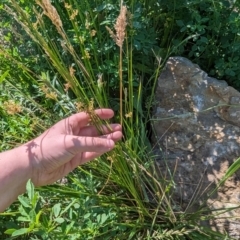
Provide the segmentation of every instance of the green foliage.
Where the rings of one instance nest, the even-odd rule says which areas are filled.
[[[21,236],[27,236],[32,239],[35,239],[39,237],[42,239],[92,239],[94,236],[104,234],[109,228],[109,226],[113,225],[113,219],[116,223],[116,212],[109,207],[99,206],[94,206],[97,202],[94,197],[84,196],[81,197],[81,193],[79,191],[79,198],[72,199],[67,197],[64,202],[57,202],[61,199],[57,196],[55,196],[55,200],[51,202],[47,202],[34,189],[33,184],[29,181],[27,184],[27,194],[18,198],[20,204],[18,208],[17,219],[17,224],[15,228],[10,228],[3,233],[12,237]]]
[[[17,143],[25,142],[38,134],[58,120],[82,109],[79,105],[86,107],[94,103],[94,107],[112,107],[116,113],[115,122],[123,117],[124,141],[118,144],[113,152],[77,169],[64,180],[68,181],[35,190],[30,180],[27,184],[27,194],[23,195],[4,213],[0,215],[0,230],[3,238],[43,239],[224,239],[224,235],[199,226],[200,221],[206,220],[206,208],[193,213],[185,213],[178,204],[171,199],[171,191],[176,183],[166,182],[156,168],[150,142],[148,136],[148,123],[154,98],[154,89],[161,69],[168,56],[178,54],[188,57],[216,77],[225,78],[235,86],[239,86],[238,80],[239,72],[238,66],[239,22],[235,11],[239,8],[237,0],[231,7],[226,0],[217,1],[183,0],[142,1],[129,0],[125,2],[129,9],[126,37],[123,48],[122,70],[119,68],[121,60],[119,48],[106,30],[106,26],[113,30],[119,11],[119,4],[112,0],[106,1],[80,1],[74,0],[64,1],[52,1],[61,19],[63,28],[59,28],[56,23],[43,14],[43,9],[33,1],[25,1],[3,0],[1,4],[1,26],[5,33],[4,41],[0,46],[0,68],[2,76],[0,80],[0,104],[2,132],[0,136],[1,150],[8,149]],[[8,107],[12,100],[14,104],[22,106],[21,111],[9,116]],[[123,100],[119,99],[119,77],[121,70],[123,75]],[[123,116],[118,112],[121,100],[123,104]],[[237,169],[238,165],[234,165],[227,176]],[[5,8],[2,4],[8,4],[10,8]]]
[[[166,27],[160,31],[163,31],[163,37],[160,45],[165,49],[167,44],[172,48],[172,54],[184,56],[192,60],[211,75],[219,79],[225,79],[233,86],[239,89],[240,85],[240,73],[239,66],[240,62],[239,58],[240,50],[240,42],[239,31],[240,27],[239,10],[239,1],[230,1],[226,0],[216,1],[209,0],[205,1],[193,0],[195,1],[161,1],[161,7],[162,11],[160,21]],[[178,44],[190,36],[194,36],[178,47]]]

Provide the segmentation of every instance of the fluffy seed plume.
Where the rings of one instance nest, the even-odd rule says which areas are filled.
[[[123,6],[121,0],[121,6],[120,13],[118,17],[114,26],[114,27],[116,34],[110,29],[111,28],[106,27],[110,35],[118,46],[119,46],[120,53],[119,68],[119,83],[120,97],[119,95],[120,103],[120,122],[122,126],[123,118],[123,75],[122,73],[123,69],[122,64],[123,46],[124,38],[125,40],[127,21],[127,10],[126,6]]]
[[[114,28],[116,32],[116,34],[108,27],[106,27],[110,35],[118,46],[121,47],[123,46],[123,44],[125,37],[125,32],[127,24],[127,10],[126,6],[121,6],[120,14],[119,15],[114,26]]]
[[[43,12],[52,22],[56,27],[60,34],[62,32],[61,30],[62,26],[62,22],[58,13],[55,7],[51,4],[50,0],[36,0],[36,3],[42,8],[44,12]]]

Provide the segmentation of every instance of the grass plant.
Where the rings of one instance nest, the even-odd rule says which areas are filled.
[[[87,111],[91,116],[94,124],[98,126],[103,123],[93,114],[93,108],[106,107],[114,108],[116,114],[115,121],[121,122],[124,130],[124,139],[113,151],[83,166],[78,167],[74,172],[57,184],[36,189],[29,181],[27,185],[27,194],[18,197],[18,201],[0,216],[2,237],[6,239],[167,239],[230,239],[225,235],[200,226],[199,222],[215,216],[206,216],[207,209],[201,209],[194,213],[186,213],[170,196],[175,183],[165,181],[156,167],[147,129],[154,97],[154,87],[164,62],[173,49],[159,49],[154,41],[148,42],[142,35],[152,13],[159,19],[153,9],[157,1],[140,1],[130,0],[125,3],[121,1],[117,4],[113,2],[71,0],[63,2],[44,0],[31,2],[8,0],[2,9],[14,20],[14,24],[26,32],[30,38],[30,50],[37,54],[37,58],[25,59],[22,50],[14,52],[15,48],[0,46],[0,58],[6,69],[0,79],[1,87],[8,88],[9,94],[1,94],[1,103],[8,103],[14,99],[15,108],[19,102],[23,107],[20,112],[14,113],[12,121],[22,119],[24,127],[25,136],[19,141],[18,136],[19,132],[11,133],[5,121],[6,134],[13,135],[10,140],[2,145],[2,149],[8,149],[12,140],[20,143],[39,133],[56,121],[78,111]],[[149,72],[149,66],[138,52],[144,52],[147,59],[154,66],[154,70]],[[143,22],[138,21],[144,8],[151,12]],[[190,35],[177,43],[177,49],[194,36]],[[2,104],[1,110],[7,117],[7,104]],[[170,31],[164,35],[164,43],[171,34]],[[159,54],[164,52],[163,61],[160,60]],[[19,74],[15,76],[14,67],[18,69]],[[230,172],[237,171],[235,165]],[[111,29],[115,28],[115,34]]]

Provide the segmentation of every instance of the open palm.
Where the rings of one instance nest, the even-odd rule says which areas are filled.
[[[25,144],[27,153],[29,158],[32,172],[32,180],[35,186],[47,185],[52,183],[63,177],[78,166],[91,160],[114,148],[115,142],[121,139],[122,135],[120,124],[111,124],[110,127],[102,126],[103,135],[100,135],[98,130],[93,126],[89,125],[90,119],[89,115],[84,112],[72,115],[68,118],[64,119],[57,123],[38,137],[35,139]],[[108,119],[112,118],[114,114],[112,110],[108,109],[99,109],[94,112],[102,119]]]

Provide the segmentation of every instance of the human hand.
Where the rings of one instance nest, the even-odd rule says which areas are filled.
[[[113,149],[116,141],[120,140],[122,136],[122,132],[121,125],[117,124],[110,124],[110,129],[105,126],[102,127],[103,135],[99,135],[98,130],[93,126],[88,126],[90,119],[89,115],[85,112],[81,112],[62,120],[47,130],[40,136],[24,145],[25,151],[28,155],[30,168],[31,168],[31,179],[35,186],[40,186],[50,184],[63,177],[80,165],[85,163]],[[94,112],[102,119],[109,119],[113,117],[114,113],[111,109],[99,109]]]

